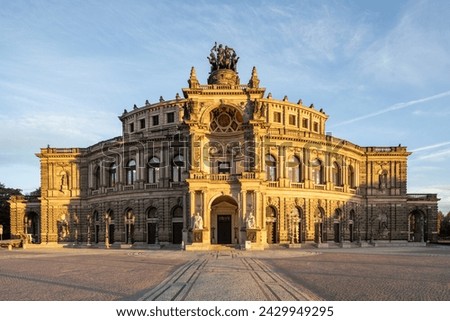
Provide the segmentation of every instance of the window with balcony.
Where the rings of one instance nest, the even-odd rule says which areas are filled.
[[[148,183],[152,184],[156,184],[159,182],[160,178],[160,162],[159,158],[155,157],[153,157],[149,160],[147,168],[148,172]]]
[[[347,182],[350,188],[354,188],[356,187],[355,176],[354,168],[350,165],[348,167],[348,182]]]
[[[185,165],[184,157],[182,155],[178,155],[173,158],[172,167],[172,181],[175,182],[181,182],[182,178],[182,171]]]
[[[108,185],[109,187],[113,187],[116,185],[117,181],[117,167],[116,163],[113,163],[109,166],[108,171]]]
[[[288,175],[289,180],[294,183],[298,183],[301,182],[301,164],[299,158],[295,156],[292,156],[288,161],[287,163]]]
[[[319,185],[324,184],[324,171],[323,164],[320,159],[316,159],[311,162],[312,172],[312,179],[314,183]]]
[[[275,181],[278,179],[277,174],[277,162],[274,156],[267,153],[265,161],[266,169],[266,179],[269,181]]]
[[[342,185],[341,176],[341,169],[338,163],[337,162],[333,162],[332,167],[332,181],[335,186],[340,186]]]
[[[100,177],[101,175],[100,166],[96,166],[96,168],[94,170],[94,179],[93,186],[94,190],[98,190],[100,187]]]
[[[136,162],[135,160],[131,160],[127,163],[126,170],[126,185],[133,185],[136,179]]]

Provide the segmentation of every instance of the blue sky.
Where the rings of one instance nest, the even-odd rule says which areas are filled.
[[[34,155],[42,147],[85,147],[121,134],[121,124],[117,117],[126,108],[143,105],[146,99],[155,102],[162,96],[170,100],[186,86],[191,66],[195,66],[200,83],[206,83],[209,66],[206,57],[215,41],[232,46],[240,57],[238,69],[242,83],[248,82],[253,65],[257,67],[262,86],[276,98],[281,99],[286,95],[295,103],[301,98],[305,104],[312,104],[328,113],[327,132],[362,146],[407,146],[413,153],[409,158],[408,179],[408,193],[438,193],[441,200],[439,209],[450,212],[450,60],[450,4],[447,0],[423,1],[134,1],[14,1],[0,0],[0,119],[1,125],[0,182],[28,193],[39,187],[39,161]]]

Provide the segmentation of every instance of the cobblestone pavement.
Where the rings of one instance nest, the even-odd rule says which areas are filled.
[[[450,247],[441,246],[442,247],[404,248],[380,248],[339,250],[335,249],[316,251],[317,255],[297,257],[274,257],[267,256],[262,253],[260,258],[274,270],[291,280],[293,284],[300,284],[328,301],[353,301],[357,300],[396,301],[431,301],[450,300]]]
[[[419,248],[295,249],[283,249],[260,251],[187,252],[171,250],[55,249],[0,250],[0,300],[73,300],[190,300],[194,301],[209,300],[401,300],[450,300],[450,247],[435,246]]]
[[[191,259],[189,253],[184,253],[180,251],[139,251],[103,249],[56,249],[41,249],[25,250],[19,249],[11,251],[0,250],[0,300],[50,300],[95,300],[99,301],[114,300],[134,300],[143,292],[157,285],[178,267]]]
[[[144,295],[140,300],[162,300],[166,301],[181,300],[191,301],[222,300],[230,300],[235,301],[244,300],[259,301],[320,300],[320,298],[298,284],[294,287],[282,277],[259,260],[239,251],[220,251],[190,262],[183,266],[161,284]]]

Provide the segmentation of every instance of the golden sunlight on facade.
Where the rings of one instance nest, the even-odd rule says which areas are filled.
[[[120,118],[123,129],[122,135],[85,148],[44,148],[37,154],[41,164],[41,198],[34,201],[17,197],[10,199],[12,235],[26,234],[29,241],[40,244],[55,243],[83,246],[112,247],[157,247],[178,244],[187,250],[209,249],[223,245],[255,249],[278,245],[299,247],[308,242],[319,247],[334,246],[358,246],[412,244],[418,245],[437,240],[437,194],[407,194],[407,159],[410,154],[404,146],[363,147],[327,134],[325,128],[328,115],[312,106],[304,106],[302,101],[290,102],[287,97],[277,101],[262,87],[255,67],[247,84],[241,84],[237,71],[238,58],[233,48],[215,44],[208,57],[212,69],[206,84],[200,84],[193,67],[190,73],[188,85],[176,99],[159,101],[124,111]]]

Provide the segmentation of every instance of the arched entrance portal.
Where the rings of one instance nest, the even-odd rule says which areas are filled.
[[[29,242],[34,243],[39,243],[39,217],[37,213],[33,212],[30,212],[25,215],[24,222],[25,230],[24,232],[27,236]]]
[[[239,230],[238,225],[239,223],[237,214],[238,206],[237,202],[231,196],[220,196],[213,201],[211,207],[211,218],[210,222],[211,226],[211,243],[216,244],[238,244],[238,234]]]
[[[334,215],[334,242],[338,243],[341,242],[341,236],[342,238],[341,231],[341,226],[342,214],[340,209],[336,209]]]
[[[277,222],[278,222],[277,217],[278,217],[276,208],[272,206],[268,206],[266,209],[266,217],[267,237],[267,243],[270,244],[274,244],[278,243]]]
[[[423,242],[425,241],[425,237],[424,233],[425,229],[424,214],[422,211],[418,210],[414,210],[414,211],[410,213],[409,218],[408,226],[409,232],[409,241],[414,242]]]

